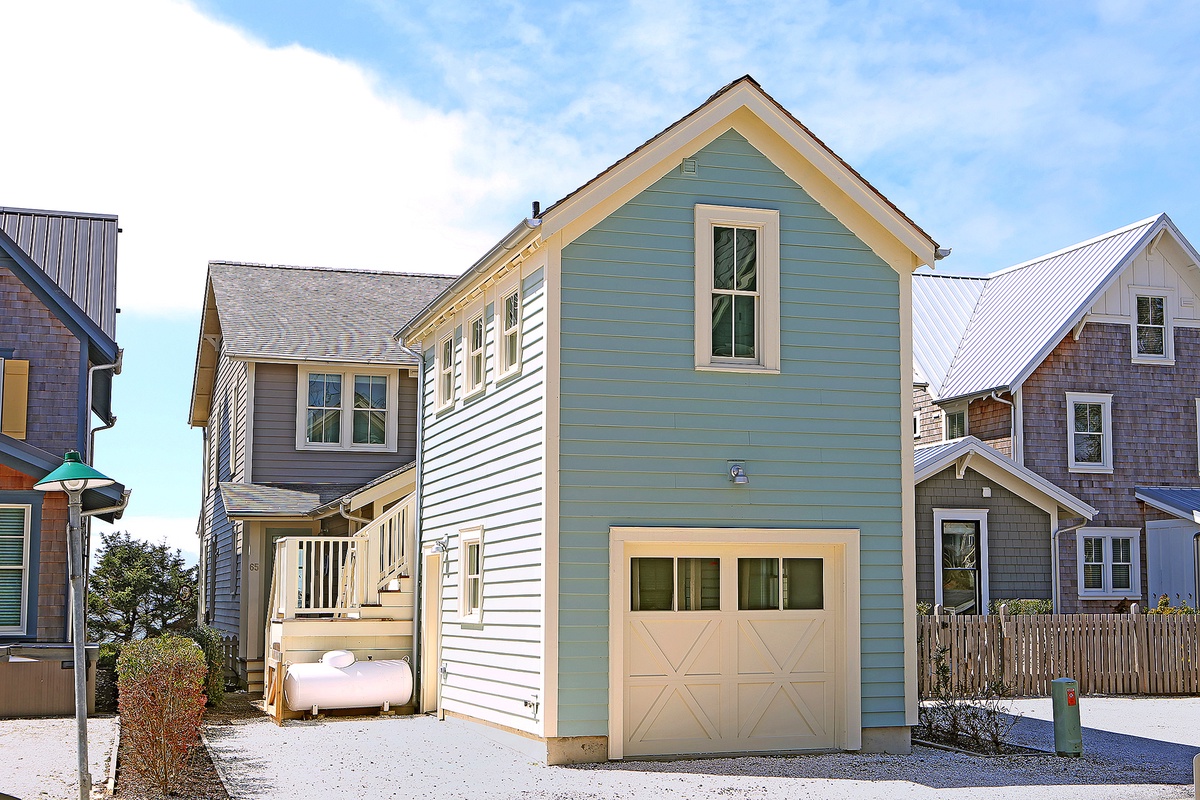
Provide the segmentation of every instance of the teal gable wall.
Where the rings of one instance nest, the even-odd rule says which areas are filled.
[[[863,726],[904,725],[900,414],[902,382],[900,365],[899,278],[891,268],[739,134],[730,130],[697,154],[698,176],[684,177],[677,168],[564,249],[562,256],[561,322],[559,736],[606,735],[608,730],[608,541],[610,525],[745,527],[861,528]],[[781,375],[761,375],[695,371],[694,365],[693,208],[699,203],[779,209],[781,229]],[[734,488],[724,471],[728,458],[745,458],[751,484]]]

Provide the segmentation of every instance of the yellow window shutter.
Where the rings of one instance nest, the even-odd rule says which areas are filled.
[[[29,367],[29,360],[3,359],[3,388],[2,409],[0,409],[0,433],[18,439],[25,439],[28,401]]]

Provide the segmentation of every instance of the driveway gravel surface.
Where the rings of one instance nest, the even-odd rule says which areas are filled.
[[[76,742],[76,724],[74,718],[38,718],[34,719],[0,719],[0,797],[7,795],[24,800],[78,798]],[[107,772],[107,762],[114,744],[117,728],[117,717],[92,717],[88,721],[88,754],[95,795],[104,788]]]
[[[206,727],[210,750],[233,798],[457,798],[561,798],[568,800],[653,797],[669,800],[808,798],[902,800],[932,798],[1011,798],[1015,800],[1124,800],[1192,798],[1191,758],[1200,748],[1200,699],[1113,699],[1083,698],[1085,757],[1076,760],[1051,756],[977,757],[917,746],[911,756],[836,754],[682,760],[667,762],[614,762],[576,767],[547,767],[538,763],[527,739],[453,719],[440,722],[428,717],[350,718],[290,722],[280,727],[263,718]],[[1046,699],[1019,702],[1025,717],[1017,726],[1015,739],[1032,747],[1051,748],[1053,740]]]

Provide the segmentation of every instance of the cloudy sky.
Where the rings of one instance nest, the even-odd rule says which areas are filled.
[[[239,0],[79,2],[6,3],[0,45],[4,84],[0,136],[5,158],[0,205],[118,213],[121,221],[118,342],[126,349],[126,369],[115,385],[116,429],[98,435],[97,466],[135,489],[123,527],[196,554],[195,525],[200,497],[200,434],[185,425],[205,267],[209,259],[442,272],[462,271],[538,201],[549,204],[702,102],[727,82],[747,72],[954,254],[940,269],[957,272],[989,272],[1163,211],[1200,244],[1200,62],[1193,50],[1200,30],[1200,4],[1119,0],[1056,3],[713,1],[565,2]]]

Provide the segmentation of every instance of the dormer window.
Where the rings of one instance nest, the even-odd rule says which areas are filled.
[[[1134,287],[1131,293],[1131,338],[1132,360],[1136,363],[1173,363],[1173,330],[1171,313],[1173,306],[1174,294],[1172,290],[1142,287]]]

